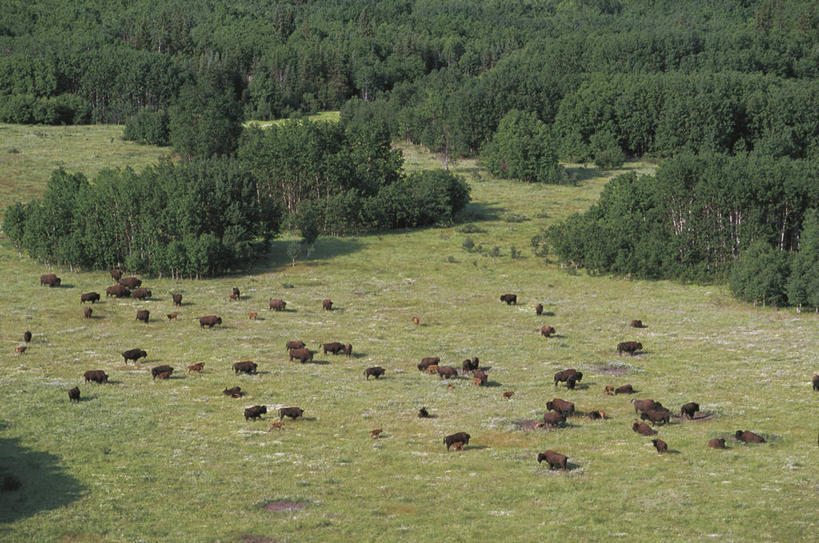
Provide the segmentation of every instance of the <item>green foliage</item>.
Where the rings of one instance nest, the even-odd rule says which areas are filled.
[[[177,101],[169,110],[168,131],[168,139],[175,150],[188,158],[201,157],[209,157],[215,155],[229,155],[235,151],[242,130],[241,107],[228,93],[220,91],[209,84],[198,84],[183,88]]]
[[[792,305],[819,308],[819,212],[815,209],[810,209],[805,215],[801,232],[799,238],[798,252],[792,257],[791,274],[788,280],[787,287],[788,302]]]
[[[622,166],[625,161],[625,155],[612,132],[606,131],[601,131],[593,134],[590,138],[590,151],[594,159],[594,164],[601,169],[612,169]]]
[[[163,111],[156,111],[144,109],[129,119],[125,126],[123,135],[123,139],[145,144],[161,146],[169,144],[169,120],[167,112]]]
[[[787,301],[786,286],[789,273],[789,263],[788,254],[775,249],[763,240],[758,240],[750,245],[740,256],[732,266],[730,271],[728,283],[733,293],[738,297],[749,302],[773,305],[782,305]]]

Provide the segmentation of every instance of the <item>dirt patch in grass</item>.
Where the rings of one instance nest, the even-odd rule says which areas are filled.
[[[274,539],[269,537],[259,535],[245,534],[238,539],[238,543],[280,543],[279,540]]]
[[[561,428],[558,426],[546,426],[538,427],[538,425],[544,421],[538,420],[522,419],[514,422],[514,424],[524,430],[529,431],[547,431],[559,429]]]
[[[628,374],[631,369],[631,365],[621,364],[606,364],[604,365],[597,365],[592,367],[592,371],[605,375],[612,375],[616,376]]]
[[[703,422],[711,420],[715,418],[714,412],[710,411],[699,411],[701,412],[696,412],[693,418],[683,417],[679,415],[674,415],[673,418],[680,422]]]
[[[272,501],[267,503],[262,507],[267,511],[276,512],[297,511],[304,510],[307,506],[307,504],[299,502],[279,500],[277,501]]]

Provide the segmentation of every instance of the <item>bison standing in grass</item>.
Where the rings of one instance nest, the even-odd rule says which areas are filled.
[[[814,375],[812,380],[813,390],[815,391],[819,391],[819,375]]]
[[[244,361],[240,362],[233,363],[233,369],[235,374],[241,373],[252,374],[257,373],[257,364],[251,361]]]
[[[74,402],[79,402],[80,400],[80,390],[78,387],[74,387],[68,391],[69,401]]]
[[[280,421],[285,417],[288,417],[294,420],[299,417],[303,415],[304,410],[298,407],[284,407],[279,409]]]
[[[444,378],[449,379],[453,377],[457,377],[458,373],[457,374],[457,369],[451,366],[439,366],[437,371],[439,378],[444,379]]]
[[[385,369],[379,366],[371,367],[365,369],[364,374],[368,381],[370,376],[374,376],[377,379],[385,373]]]
[[[145,323],[149,323],[149,317],[150,313],[149,310],[138,310],[136,316],[136,320],[141,321]]]
[[[634,356],[636,352],[642,350],[643,348],[642,344],[638,342],[632,341],[628,341],[626,342],[620,342],[617,346],[618,355],[622,355],[623,352],[627,353],[631,356]]]
[[[328,298],[329,299],[324,299],[322,302],[322,308],[325,310],[330,311],[332,310],[333,302]]]
[[[144,299],[152,297],[152,292],[148,289],[140,288],[131,290],[131,298],[143,300]]]
[[[100,384],[107,383],[108,379],[107,374],[102,370],[89,370],[84,373],[85,382],[89,382],[92,381]]]
[[[151,373],[154,380],[162,374],[167,374],[167,376],[162,378],[168,378],[172,374],[174,370],[171,366],[167,365],[161,365],[155,367],[151,369]]]
[[[135,277],[127,277],[121,278],[118,282],[123,285],[130,289],[134,289],[141,286],[142,282],[141,280]]]
[[[61,283],[61,279],[52,273],[50,274],[44,274],[40,276],[40,282],[41,286],[44,285],[48,285],[50,288],[55,287],[59,287]]]
[[[435,365],[436,367],[440,361],[440,357],[424,357],[421,361],[417,366],[420,372],[426,371],[428,367]]]
[[[444,437],[443,443],[447,446],[447,451],[454,443],[459,442],[464,444],[468,444],[471,436],[467,433],[463,432],[457,432],[457,433]]]
[[[564,370],[554,373],[554,385],[557,386],[559,382],[567,382],[571,381],[578,382],[583,379],[583,373],[576,370],[572,368]],[[574,388],[574,382],[573,384],[571,388]]]
[[[199,319],[200,324],[200,328],[204,328],[206,325],[210,330],[217,324],[221,325],[223,320],[219,317],[214,315],[207,315],[209,316],[204,316]]]
[[[513,304],[517,305],[517,298],[515,294],[504,294],[500,296],[500,301],[507,303],[507,305],[509,305]]]
[[[173,304],[177,306],[181,306],[182,304],[182,294],[181,294],[176,293],[172,295]]]
[[[538,454],[537,460],[540,463],[545,460],[548,464],[550,470],[557,468],[563,470],[567,470],[567,456],[551,450],[546,451]]]
[[[565,416],[573,415],[575,411],[575,407],[574,403],[563,400],[559,398],[553,398],[552,401],[547,402],[546,406],[549,411],[555,411]]]
[[[126,364],[130,360],[136,361],[143,357],[147,357],[147,352],[143,350],[139,349],[132,349],[121,353],[123,357]]]
[[[658,453],[662,454],[668,451],[668,447],[666,442],[660,439],[653,439],[652,442]]]
[[[535,311],[537,316],[541,316],[543,312],[544,307],[543,306],[541,303],[538,303],[535,308]]]
[[[273,298],[275,299],[270,299],[269,304],[269,310],[281,311],[285,311],[286,307],[286,302],[281,299],[277,299]]]
[[[686,417],[690,419],[694,418],[696,412],[700,410],[698,404],[694,402],[690,402],[685,404],[681,407],[681,416]]]
[[[556,333],[556,331],[553,327],[548,325],[545,325],[541,327],[541,335],[544,337],[550,337]]]
[[[299,340],[294,340],[296,341],[288,341],[286,344],[286,350],[301,349],[306,347],[305,343]]]
[[[89,302],[94,303],[100,300],[100,294],[96,292],[88,292],[90,293],[85,293],[81,295],[81,303]]]
[[[244,416],[246,420],[258,420],[262,414],[266,414],[267,410],[266,406],[262,405],[261,406],[257,405],[244,409]]]
[[[84,310],[84,317],[89,319],[93,317],[92,316],[93,311],[91,307],[85,307]]]
[[[130,297],[131,292],[125,285],[117,284],[106,288],[106,297],[113,296],[119,298],[123,298]]]
[[[313,360],[313,356],[316,352],[305,348],[301,348],[299,349],[294,349],[290,350],[289,355],[290,362],[295,359],[300,361],[299,362],[303,364],[306,362]]]

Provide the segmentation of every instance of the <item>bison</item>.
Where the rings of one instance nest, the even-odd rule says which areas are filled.
[[[474,382],[479,386],[483,386],[487,384],[488,377],[487,373],[481,370],[476,370],[473,374]]]
[[[565,416],[571,415],[575,413],[575,408],[574,403],[563,400],[559,398],[553,398],[553,400],[546,403],[547,410],[551,411],[555,411]]]
[[[295,359],[300,361],[299,362],[303,364],[306,362],[313,360],[313,355],[317,352],[304,348],[290,350],[289,355],[290,362]]]
[[[85,307],[84,310],[84,317],[89,319],[93,317],[92,316],[93,311],[91,307]]]
[[[444,378],[449,379],[458,375],[456,368],[452,366],[439,366],[437,371],[439,378],[444,379]]]
[[[198,372],[202,372],[204,368],[205,364],[204,362],[200,362],[187,366],[187,372],[189,373],[192,371]]]
[[[653,409],[649,409],[645,411],[641,414],[641,420],[649,420],[653,424],[665,423],[666,424],[670,423],[671,411],[665,408],[657,408]]]
[[[514,391],[506,391],[502,393],[502,397],[507,400],[508,400],[514,395]]]
[[[177,313],[169,313],[171,314],[166,314],[166,318],[167,317],[169,321],[177,319],[177,317],[180,315]]]
[[[330,311],[332,310],[333,302],[329,298],[327,299],[323,299],[322,302],[322,308],[325,310]]]
[[[298,407],[284,407],[279,409],[280,421],[285,417],[288,417],[295,420],[297,418],[303,415],[304,410]]]
[[[436,365],[440,363],[440,357],[426,357],[421,359],[421,362],[417,366],[418,370],[424,372],[429,366]]]
[[[548,338],[556,333],[556,331],[553,327],[548,325],[545,325],[541,327],[541,335]]]
[[[206,326],[211,329],[217,324],[221,325],[223,320],[219,317],[214,315],[207,315],[209,316],[204,316],[199,319],[200,324],[200,328],[204,328]]]
[[[815,391],[819,391],[819,375],[814,375],[812,380],[813,390]]]
[[[223,394],[224,394],[233,398],[240,398],[242,395],[241,388],[237,386],[229,389],[227,388],[223,390]]]
[[[269,310],[284,311],[286,307],[286,302],[281,299],[273,298],[269,300]]]
[[[634,356],[635,352],[643,349],[642,343],[631,341],[626,342],[622,342],[617,345],[617,350],[619,355],[622,355],[623,352],[627,353],[631,356]]]
[[[652,442],[658,453],[662,454],[668,451],[667,443],[664,441],[660,439],[653,439]]]
[[[156,379],[159,375],[163,373],[167,373],[168,377],[172,374],[174,370],[171,366],[167,365],[162,365],[151,368],[151,372],[153,379]]]
[[[538,303],[535,308],[535,311],[537,316],[541,316],[543,312],[543,305],[540,303]]]
[[[249,312],[248,315],[249,320],[256,320],[258,315],[257,314],[256,312]]]
[[[736,439],[743,442],[748,443],[765,443],[766,441],[763,437],[756,434],[750,431],[737,430],[735,434]]]
[[[138,349],[132,349],[121,353],[124,359],[126,364],[130,360],[136,361],[143,357],[147,357],[146,351]]]
[[[149,310],[138,310],[136,314],[136,320],[141,321],[145,323],[149,323],[149,317],[150,313]]]
[[[383,431],[383,429],[379,428],[377,429],[375,429],[371,430],[369,434],[371,438],[377,438]]]
[[[100,384],[107,383],[108,379],[107,374],[102,370],[89,370],[84,373],[85,382],[89,382],[92,381]]]
[[[233,369],[235,374],[244,373],[249,374],[253,374],[257,373],[257,364],[251,361],[241,361],[233,364]]]
[[[452,447],[454,451],[462,451],[464,446],[464,443],[460,441],[457,441],[452,443]]]
[[[233,301],[234,301],[238,300],[238,296],[235,294],[230,294],[227,299]]]
[[[430,414],[429,413],[425,407],[423,407],[419,409],[418,416],[420,418],[430,418]]]
[[[418,326],[420,324],[420,320],[417,316],[413,316],[412,319],[411,319],[414,324],[414,325]]]
[[[696,412],[700,410],[698,404],[694,402],[690,402],[685,404],[681,408],[681,415],[690,419],[694,418]]]
[[[431,365],[426,368],[426,372],[431,375],[437,375],[439,366],[435,364]]]
[[[370,376],[374,376],[377,379],[385,373],[385,369],[379,366],[371,367],[365,369],[364,374],[368,381]]]
[[[121,269],[117,268],[113,268],[110,273],[113,280],[118,282],[122,277],[123,273]]]
[[[566,420],[565,416],[558,412],[553,411],[549,411],[544,414],[543,419],[545,426],[561,426],[565,424]]]
[[[77,387],[71,388],[68,392],[69,401],[73,401],[78,402],[80,401],[80,389]]]
[[[457,432],[444,438],[442,442],[446,445],[447,451],[455,442],[460,442],[464,444],[468,444],[471,436],[467,433],[463,432]]]
[[[657,433],[648,425],[642,422],[635,420],[632,427],[633,430],[641,435],[646,436],[651,436]]]
[[[40,280],[40,285],[47,285],[51,288],[52,287],[59,287],[61,283],[61,279],[52,273],[50,274],[45,274],[41,275]]]
[[[181,306],[182,304],[182,294],[176,293],[175,292],[172,296],[173,304],[177,306]]]
[[[23,339],[25,343],[29,343],[30,342],[32,338],[32,334],[31,331],[27,331],[29,330],[25,331],[23,335]]]
[[[547,461],[550,470],[557,468],[564,470],[567,470],[567,456],[556,452],[552,450],[548,450],[538,454],[537,460],[540,463],[545,460]]]
[[[152,292],[148,289],[140,288],[131,290],[131,298],[138,299],[142,300],[143,299],[152,297]]]
[[[246,421],[250,419],[254,420],[258,420],[262,415],[267,413],[267,408],[263,405],[257,405],[244,409],[244,416]]]
[[[507,303],[507,305],[509,305],[513,304],[517,305],[517,298],[515,294],[504,294],[500,296],[500,301]]]
[[[89,302],[94,303],[100,300],[100,294],[96,292],[88,292],[90,293],[85,293],[81,295],[81,303]]]
[[[294,340],[296,341],[288,341],[286,344],[286,350],[301,349],[306,347],[305,343],[299,340]]]
[[[657,409],[663,406],[658,402],[656,402],[652,399],[636,400],[630,400],[634,406],[635,413],[639,412],[637,411],[643,412],[650,409]]]
[[[604,411],[600,410],[596,410],[589,412],[588,417],[592,420],[605,420],[606,416]]]
[[[579,372],[575,369],[571,368],[564,370],[560,371],[554,374],[554,385],[557,386],[559,382],[567,382],[567,384],[570,379],[576,382],[582,380],[583,375],[582,372]]]
[[[130,297],[131,292],[128,288],[121,284],[117,284],[106,288],[106,297],[113,296],[119,298]]]
[[[709,441],[707,445],[710,448],[720,449],[724,449],[726,448],[725,439],[721,438],[714,438],[710,440]]]
[[[235,296],[234,300],[239,300],[241,297],[239,288],[235,287],[233,287],[232,290],[232,295]]]
[[[325,355],[329,352],[335,355],[345,351],[345,345],[339,342],[329,342],[331,343],[326,343],[322,345],[324,353]]]
[[[172,373],[171,371],[164,371],[156,374],[155,379],[157,378],[161,380],[165,380],[169,379]]]
[[[614,395],[615,393],[615,387],[612,385],[607,385],[604,387],[604,391],[606,395]]]
[[[641,320],[632,320],[630,324],[631,327],[638,328],[645,328],[645,326],[642,322]]]
[[[635,391],[632,386],[631,384],[625,384],[615,389],[614,392],[615,395],[624,394],[631,394],[635,393]]]
[[[464,373],[473,372],[479,369],[479,360],[476,356],[471,359],[467,359],[462,362],[462,369]]]
[[[130,289],[134,289],[141,286],[142,282],[141,280],[135,277],[126,277],[118,279],[118,283],[127,287]]]

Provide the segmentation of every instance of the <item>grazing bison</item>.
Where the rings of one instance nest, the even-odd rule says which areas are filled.
[[[224,394],[233,398],[240,398],[242,395],[241,388],[237,386],[229,389],[227,388],[223,390],[223,394]]]
[[[658,453],[662,454],[668,451],[667,443],[660,439],[653,439],[652,442]]]
[[[332,308],[333,302],[329,298],[327,299],[323,299],[322,303],[322,307],[323,309],[328,311],[332,310]]]
[[[418,413],[418,417],[421,418],[430,418],[430,414],[429,413],[425,407],[421,407]]]
[[[325,355],[329,352],[335,355],[345,351],[345,345],[339,342],[329,342],[331,343],[326,343],[322,345],[324,353]]]
[[[286,307],[286,302],[281,299],[272,298],[269,302],[269,310],[284,311]]]
[[[726,447],[725,443],[725,439],[721,438],[714,438],[710,440],[709,441],[707,445],[710,448],[721,449],[725,449]]]
[[[169,321],[177,319],[177,318],[179,314],[177,313],[169,313],[171,314],[166,314],[166,318],[167,317]]]
[[[25,343],[29,343],[30,342],[32,338],[32,334],[29,330],[25,331],[23,335],[23,339]]]
[[[313,360],[313,355],[317,352],[304,348],[290,350],[289,355],[290,362],[296,359],[303,364],[306,362]]]
[[[161,365],[155,367],[151,369],[151,373],[154,380],[155,379],[160,376],[159,375],[163,373],[167,373],[168,377],[172,374],[174,370],[171,366],[167,365]]]
[[[661,408],[657,409],[649,409],[645,411],[641,414],[641,420],[649,420],[653,424],[658,424],[661,422],[666,424],[670,423],[671,411],[665,408]]]
[[[288,417],[295,420],[297,418],[303,415],[304,410],[298,407],[284,407],[279,409],[280,421],[285,417]]]
[[[422,358],[420,364],[416,365],[420,372],[426,371],[429,366],[435,365],[437,366],[440,362],[440,357],[426,357]]]
[[[214,315],[207,315],[209,316],[204,316],[199,319],[200,324],[200,328],[204,328],[206,326],[211,329],[217,324],[221,325],[223,320],[219,317]]]
[[[632,427],[633,430],[641,435],[646,436],[651,436],[657,433],[648,425],[642,422],[635,420]]]
[[[628,353],[630,356],[634,356],[635,352],[643,349],[642,343],[631,341],[622,342],[617,345],[618,354],[620,355],[624,352]]]
[[[200,362],[187,366],[187,372],[189,373],[192,371],[198,372],[202,372],[204,368],[205,364],[204,362]]]
[[[630,324],[631,327],[638,328],[645,328],[641,320],[632,320]]]
[[[589,412],[588,416],[592,420],[605,420],[606,416],[604,411],[600,410],[596,410]]]
[[[171,371],[163,371],[165,372],[160,372],[153,378],[157,378],[161,380],[165,380],[169,379],[172,373]]]
[[[246,421],[250,419],[254,420],[258,420],[262,415],[267,413],[267,408],[263,405],[257,405],[244,409],[244,416]]]
[[[80,402],[80,390],[78,387],[74,387],[68,391],[68,396],[70,401]]]
[[[541,316],[543,312],[543,305],[540,303],[538,303],[535,308],[535,311],[537,316]]]
[[[473,378],[476,385],[483,386],[487,384],[488,377],[487,373],[481,370],[476,370],[473,374]]]
[[[121,353],[124,359],[126,364],[130,360],[136,361],[143,357],[147,357],[146,351],[138,349],[132,349]]]
[[[233,364],[234,374],[244,373],[249,374],[253,374],[257,373],[257,364],[251,361],[241,361]]]
[[[258,315],[257,314],[256,312],[249,312],[248,315],[249,320],[256,320]]]
[[[737,430],[735,436],[737,440],[747,443],[765,443],[766,441],[763,437],[756,434],[750,431]]]
[[[438,372],[438,365],[431,365],[426,368],[426,372],[431,375],[439,373]]]
[[[545,426],[561,426],[565,424],[566,420],[565,416],[558,412],[553,411],[549,411],[544,414],[543,419]]]
[[[375,438],[379,436],[383,431],[383,429],[379,428],[380,429],[375,429],[371,430],[369,434],[371,438]]]
[[[582,380],[583,374],[575,369],[567,369],[558,372],[554,374],[554,385],[557,386],[559,382],[567,382],[567,384],[570,379],[576,382]]]
[[[173,304],[177,306],[181,306],[182,304],[182,294],[181,294],[176,293],[172,295]]]
[[[642,412],[646,411],[650,409],[656,409],[662,407],[660,403],[656,402],[652,399],[636,400],[631,400],[634,406],[635,414],[639,411]]]
[[[106,297],[113,296],[119,298],[130,297],[131,292],[128,288],[121,284],[117,284],[106,288]]]
[[[567,470],[567,456],[551,450],[546,451],[538,454],[537,460],[540,463],[545,460],[548,464],[550,470],[556,468],[564,470]]]
[[[126,277],[118,280],[118,283],[123,285],[131,289],[134,289],[141,286],[142,282],[141,280],[135,277]]]
[[[16,347],[15,348],[15,353],[18,354],[23,354],[27,349],[27,345],[21,345]]]
[[[92,316],[93,311],[91,307],[85,307],[84,310],[84,317],[89,319],[93,317]]]
[[[694,402],[690,402],[685,404],[681,408],[681,415],[690,419],[694,418],[696,412],[700,410],[698,404]]]
[[[368,381],[370,376],[374,376],[377,379],[385,373],[385,369],[379,366],[371,367],[365,369],[364,374]]]
[[[100,384],[107,383],[108,377],[106,373],[102,370],[89,370],[84,373],[84,377],[86,382],[92,381]]]
[[[467,359],[463,361],[462,365],[462,369],[464,373],[473,372],[479,369],[479,360],[476,356],[471,359]]]
[[[113,268],[110,273],[113,280],[118,282],[122,277],[123,273],[121,269],[117,268]]]
[[[615,387],[612,385],[607,385],[606,387],[605,385],[604,391],[606,395],[614,395]]]
[[[548,338],[556,333],[556,331],[553,327],[548,325],[545,325],[541,327],[541,335]]]
[[[507,305],[515,304],[516,306],[517,302],[517,298],[515,294],[504,294],[500,296],[500,301],[507,303]]]
[[[150,314],[149,310],[138,310],[136,316],[136,320],[141,321],[145,322],[143,323],[148,323]]]
[[[449,379],[458,375],[456,368],[452,366],[439,366],[437,371],[439,378],[444,379],[444,378]]]
[[[297,341],[288,341],[286,344],[286,350],[301,349],[306,347],[305,343],[299,340],[295,340]]]
[[[352,345],[350,344],[345,344],[343,349],[341,352],[347,356],[350,357],[352,354]]]
[[[464,432],[457,432],[444,438],[442,442],[446,445],[447,451],[455,442],[460,442],[464,444],[469,444],[470,435]]]
[[[96,292],[88,292],[90,293],[85,293],[81,295],[81,303],[89,302],[94,303],[100,300],[100,294]]]
[[[559,398],[552,398],[554,399],[546,404],[547,410],[551,411],[555,411],[565,416],[571,415],[575,413],[575,408],[574,403],[563,400]]]
[[[152,297],[152,292],[148,289],[139,288],[131,290],[131,298],[138,299],[142,300],[143,299]]]
[[[417,326],[420,324],[420,320],[417,316],[413,316],[412,318],[412,322]]]
[[[41,275],[40,280],[40,285],[47,285],[51,288],[52,287],[59,287],[61,283],[61,279],[52,273],[48,274]]]
[[[813,390],[815,391],[819,391],[819,375],[814,375],[812,380]]]
[[[624,394],[631,394],[635,393],[635,391],[632,386],[631,384],[625,384],[615,389],[614,392],[615,395]]]

